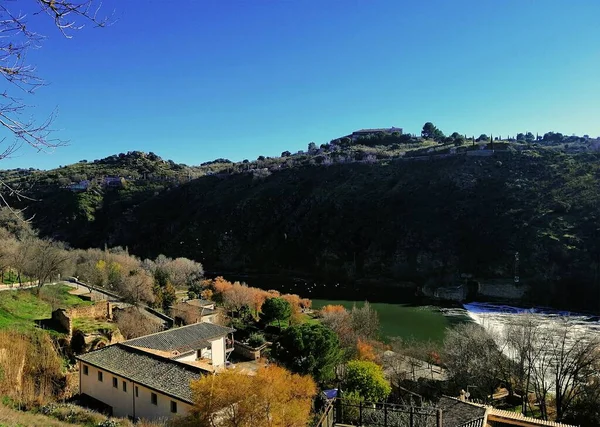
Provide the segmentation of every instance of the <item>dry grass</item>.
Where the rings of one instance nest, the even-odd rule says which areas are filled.
[[[26,333],[4,330],[0,330],[0,391],[0,396],[5,396],[10,398],[14,401],[27,406],[41,404],[54,399],[64,387],[64,378],[62,361],[48,335],[40,331],[33,331]]]
[[[65,423],[40,414],[35,414],[19,411],[0,405],[0,427],[63,427],[67,425],[72,427],[83,426],[80,424],[67,424]]]

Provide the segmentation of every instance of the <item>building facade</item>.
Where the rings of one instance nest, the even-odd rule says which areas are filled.
[[[114,416],[148,420],[187,415],[193,405],[193,398],[190,383],[209,373],[217,373],[225,368],[227,357],[234,348],[226,343],[233,343],[232,329],[209,323],[199,323],[192,325],[173,329],[141,337],[105,347],[78,357],[80,388],[81,395]]]

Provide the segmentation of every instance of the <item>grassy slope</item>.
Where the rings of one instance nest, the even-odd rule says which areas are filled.
[[[70,287],[63,285],[44,286],[40,291],[40,298],[35,294],[36,290],[13,290],[0,292],[0,328],[25,329],[34,327],[36,320],[47,319],[51,317],[52,307],[51,300],[55,307],[67,308],[77,306],[91,304],[91,303],[68,293],[71,289]]]

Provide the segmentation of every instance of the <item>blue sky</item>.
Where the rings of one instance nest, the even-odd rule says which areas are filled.
[[[33,17],[30,23],[47,36],[41,48],[30,52],[29,61],[37,66],[38,73],[50,84],[24,100],[35,107],[30,112],[41,119],[57,107],[56,135],[70,143],[49,155],[25,148],[0,163],[1,168],[26,167],[48,168],[133,150],[151,151],[180,163],[195,164],[221,157],[237,160],[279,155],[283,151],[305,149],[310,140],[320,144],[359,128],[396,126],[417,134],[425,122],[430,120],[446,133],[510,135],[527,131],[600,135],[600,0],[412,0],[298,0],[294,1],[238,0],[104,0],[103,11],[115,11],[116,23],[105,29],[84,28],[67,41],[40,16]],[[23,7],[21,0],[11,7]]]

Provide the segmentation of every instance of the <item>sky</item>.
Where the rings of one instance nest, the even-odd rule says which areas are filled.
[[[395,126],[418,135],[424,123],[430,121],[446,133],[509,135],[528,131],[600,136],[600,1],[594,0],[242,0],[103,0],[101,13],[112,16],[110,27],[94,28],[89,24],[66,39],[46,16],[31,14],[34,0],[10,2],[11,9],[30,13],[30,27],[47,37],[38,49],[29,51],[27,60],[48,84],[31,95],[20,94],[31,108],[26,113],[41,121],[56,109],[55,136],[69,143],[48,154],[24,146],[10,158],[0,161],[0,168],[31,167],[45,169],[134,150],[152,152],[176,162],[194,165],[221,157],[237,161],[305,149],[310,141],[320,144],[362,128]],[[0,89],[18,93],[5,81]]]

